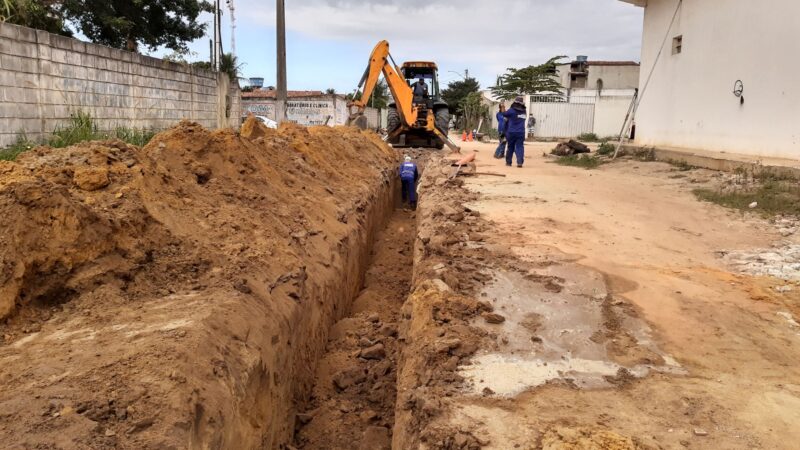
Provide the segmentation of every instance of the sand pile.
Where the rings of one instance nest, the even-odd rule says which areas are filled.
[[[242,132],[245,136],[258,135],[254,142],[227,131],[209,132],[198,125],[186,122],[159,135],[143,150],[118,141],[91,142],[60,150],[42,147],[23,155],[17,163],[0,164],[0,253],[0,319],[29,303],[51,304],[65,301],[98,284],[121,279],[141,294],[159,285],[174,289],[177,282],[197,282],[213,265],[224,269],[212,277],[221,280],[241,271],[241,265],[259,259],[296,258],[299,249],[292,249],[287,237],[302,243],[339,225],[325,220],[334,217],[344,223],[349,213],[336,199],[362,187],[369,168],[385,165],[391,155],[384,146],[354,131],[342,129],[286,127],[280,132],[248,122]],[[153,275],[138,280],[142,271]]]
[[[375,135],[347,128],[285,126],[273,131],[251,121],[238,133],[231,130],[210,131],[185,121],[139,149],[118,141],[90,142],[65,149],[37,148],[12,163],[0,163],[0,378],[1,384],[0,440],[10,445],[142,448],[223,445],[262,443],[268,448],[291,440],[294,416],[290,405],[310,389],[314,363],[325,341],[327,329],[358,290],[367,257],[374,204],[388,204],[397,162],[395,153]]]

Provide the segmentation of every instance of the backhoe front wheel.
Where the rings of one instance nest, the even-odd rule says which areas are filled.
[[[436,109],[435,114],[435,124],[436,128],[440,131],[446,136],[448,135],[450,119],[450,115],[449,110],[447,107]]]

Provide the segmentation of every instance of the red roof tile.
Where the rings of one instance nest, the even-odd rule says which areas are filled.
[[[261,89],[248,92],[242,92],[242,98],[245,99],[251,98],[266,99],[275,99],[277,95],[277,90],[271,90]],[[309,97],[326,95],[321,91],[287,91],[288,98]]]

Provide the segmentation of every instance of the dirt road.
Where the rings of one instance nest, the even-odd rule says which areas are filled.
[[[506,178],[483,176],[470,178],[465,187],[479,194],[479,200],[468,205],[493,223],[492,246],[511,249],[520,260],[532,265],[537,276],[552,278],[557,286],[551,291],[509,272],[495,271],[495,280],[482,291],[508,319],[504,324],[489,327],[508,344],[499,349],[483,349],[461,373],[472,383],[474,395],[465,395],[450,422],[477,426],[493,448],[708,448],[794,448],[800,437],[800,371],[797,366],[800,329],[795,321],[800,307],[795,283],[777,278],[742,274],[719,255],[730,250],[750,251],[798,242],[796,237],[782,235],[776,225],[755,215],[744,215],[696,200],[690,190],[719,175],[701,170],[681,172],[667,164],[624,160],[592,170],[560,166],[541,156],[555,144],[528,144],[525,168],[509,167],[491,157],[494,144],[464,144],[464,152],[478,150],[479,170],[507,174]]]

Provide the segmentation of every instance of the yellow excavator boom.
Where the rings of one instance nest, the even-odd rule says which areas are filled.
[[[400,118],[408,126],[417,121],[417,108],[412,104],[413,96],[413,90],[400,74],[401,70],[393,61],[390,54],[388,41],[383,40],[376,45],[370,56],[369,62],[358,88],[363,89],[361,98],[352,102],[351,105],[356,107],[357,111],[352,115],[351,119],[362,114],[379,80],[381,73],[383,74],[391,93],[395,100]]]
[[[366,108],[382,73],[395,102],[389,109],[389,124],[395,124],[388,131],[387,141],[394,145],[432,147],[441,148],[445,145],[458,152],[460,148],[448,138],[447,133],[449,122],[449,114],[446,103],[438,99],[438,82],[436,76],[437,64],[430,62],[418,62],[406,63],[402,68],[397,65],[390,54],[388,41],[383,40],[376,45],[372,52],[366,69],[358,86],[361,91],[360,98],[348,103],[349,114],[348,125],[355,125],[363,129],[367,129],[367,120],[364,114]],[[419,76],[420,68],[427,72],[437,96],[432,99],[427,96],[415,99],[413,90],[406,80],[409,68]]]

